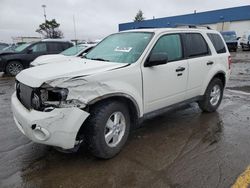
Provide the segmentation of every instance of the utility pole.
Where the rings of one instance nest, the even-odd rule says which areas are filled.
[[[75,42],[77,45],[77,38],[76,33],[76,29],[75,16],[73,14],[73,20],[74,28]]]
[[[43,10],[44,14],[45,22],[46,24],[46,19],[47,21],[46,16],[46,5],[42,5]]]

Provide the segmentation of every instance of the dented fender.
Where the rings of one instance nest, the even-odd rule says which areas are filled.
[[[71,101],[71,105],[72,104],[81,108],[83,108],[88,105],[94,104],[96,102],[107,98],[116,96],[117,97],[124,97],[128,99],[133,103],[136,108],[136,110],[138,113],[138,117],[140,117],[142,110],[136,101],[141,100],[141,104],[142,102],[141,98],[139,94],[136,97],[134,94],[137,90],[136,88],[132,88],[129,84],[123,83],[118,83],[115,81],[110,82],[108,81],[97,81],[91,80],[84,76],[80,77],[70,78],[61,78],[50,81],[47,81],[46,84],[51,85],[49,86],[54,87],[67,88],[69,92],[67,97],[67,101]]]

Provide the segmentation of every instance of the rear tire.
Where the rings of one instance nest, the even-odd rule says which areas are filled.
[[[90,115],[86,122],[83,126],[84,126],[84,130],[85,140],[88,147],[91,153],[96,157],[104,159],[108,159],[113,157],[119,153],[126,142],[129,135],[130,127],[130,118],[128,109],[125,104],[117,101],[106,101],[94,106],[92,110],[90,110]]]
[[[200,108],[203,112],[212,112],[216,111],[220,104],[223,96],[223,91],[224,87],[222,82],[220,79],[216,78],[214,78],[209,84],[204,95],[202,100],[198,102],[198,104]]]
[[[12,61],[8,63],[5,70],[5,73],[12,76],[15,76],[24,69],[23,65],[18,61]]]

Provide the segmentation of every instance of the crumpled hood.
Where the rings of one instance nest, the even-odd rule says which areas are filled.
[[[40,87],[43,83],[52,81],[59,78],[70,78],[78,76],[85,76],[94,74],[125,66],[128,64],[120,63],[107,62],[90,60],[84,59],[80,59],[82,60],[71,62],[67,62],[58,64],[58,63],[47,64],[42,66],[33,67],[22,71],[16,76],[16,79],[22,83],[31,87]]]

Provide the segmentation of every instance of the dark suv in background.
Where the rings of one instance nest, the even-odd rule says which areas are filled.
[[[229,50],[229,51],[233,51],[236,52],[238,47],[238,39],[236,35],[236,32],[234,31],[221,31],[221,35],[222,35],[226,43]]]
[[[4,72],[9,75],[14,76],[16,75],[22,70],[29,67],[30,63],[36,58],[39,56],[49,54],[57,54],[63,51],[68,48],[73,46],[73,43],[66,41],[60,40],[46,39],[38,42],[28,43],[22,45],[16,48],[14,52],[10,52],[2,53],[0,55],[0,72]]]

